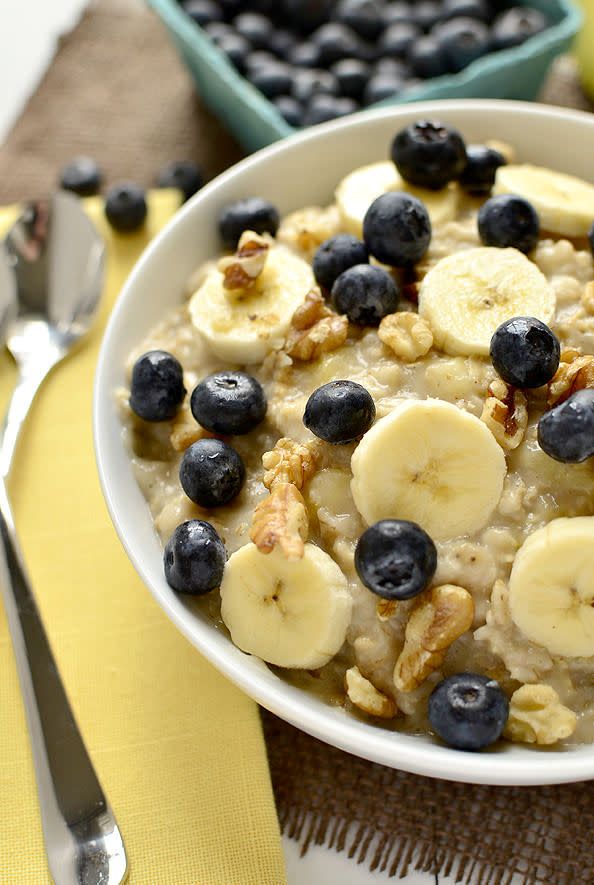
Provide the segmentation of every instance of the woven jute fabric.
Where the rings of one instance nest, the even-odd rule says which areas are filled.
[[[502,885],[515,881],[550,885],[594,882],[594,799],[590,783],[544,788],[480,787],[433,780],[385,768],[332,749],[263,711],[263,722],[281,828],[305,848],[312,843],[325,844],[394,877],[414,868],[451,875],[459,882]],[[91,6],[75,30],[61,41],[55,61],[0,150],[0,201],[4,203],[38,195],[53,188],[59,167],[74,155],[89,154],[102,165],[108,183],[129,178],[150,186],[158,169],[170,159],[195,159],[210,178],[241,157],[241,149],[199,101],[160,24],[148,12],[126,0],[104,0]],[[572,62],[562,59],[546,86],[541,98],[551,103],[593,109],[578,87]]]

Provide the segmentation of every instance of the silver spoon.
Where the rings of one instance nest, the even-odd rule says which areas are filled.
[[[0,273],[0,310],[7,346],[18,366],[19,375],[0,435],[0,578],[28,722],[39,796],[43,830],[50,871],[56,885],[119,885],[127,876],[127,861],[123,841],[114,816],[101,787],[80,734],[55,663],[20,552],[6,486],[19,435],[38,388],[52,368],[65,357],[91,325],[99,301],[104,273],[104,247],[99,235],[74,196],[61,191],[50,199],[29,205],[6,236],[6,259],[16,282],[16,311],[11,296],[11,282],[5,266]]]

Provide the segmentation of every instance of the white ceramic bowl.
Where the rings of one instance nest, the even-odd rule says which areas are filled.
[[[220,630],[215,630],[206,616],[197,615],[169,588],[163,576],[161,547],[152,525],[149,510],[137,486],[129,462],[114,401],[114,390],[123,383],[123,367],[130,349],[181,299],[186,279],[201,261],[216,255],[219,245],[215,220],[223,206],[241,197],[257,194],[271,199],[283,213],[311,204],[327,205],[339,180],[355,167],[385,158],[394,132],[413,120],[425,117],[439,118],[458,127],[469,143],[496,137],[515,145],[520,159],[592,179],[594,175],[594,116],[543,106],[502,101],[462,100],[409,105],[366,114],[310,129],[251,156],[210,183],[181,209],[145,252],[127,282],[113,312],[103,342],[96,376],[94,426],[97,461],[105,497],[117,532],[135,568],[169,617],[205,657],[256,701],[290,723],[345,751],[393,767],[440,778],[489,784],[545,784],[594,778],[594,747],[543,752],[510,743],[494,751],[472,754],[449,749],[431,738],[394,733],[355,718],[280,680],[260,661],[239,651]]]

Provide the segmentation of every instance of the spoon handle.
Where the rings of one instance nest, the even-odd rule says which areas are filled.
[[[78,728],[60,677],[24,565],[4,480],[0,477],[0,579],[26,712],[37,781],[43,828],[50,870],[56,885],[118,885],[125,880],[127,865],[123,842],[114,816],[102,790]],[[10,415],[23,421],[41,379],[34,385],[22,378],[14,392],[0,442],[0,465],[9,467],[19,428],[10,423]],[[5,428],[13,428],[7,438]]]

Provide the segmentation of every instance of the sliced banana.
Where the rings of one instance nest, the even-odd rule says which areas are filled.
[[[513,248],[479,247],[458,252],[440,260],[427,274],[422,281],[419,292],[419,313],[429,324],[433,333],[435,346],[451,355],[489,355],[491,337],[501,323],[515,316],[533,316],[547,323],[553,318],[556,304],[554,291],[542,273],[525,255]]]
[[[501,448],[484,423],[474,416],[444,401],[429,400],[402,400],[392,413],[381,419],[366,433],[352,456],[352,492],[356,506],[368,525],[384,518],[401,518],[417,522],[436,540],[471,534],[483,527],[500,499],[506,470],[506,462]]]
[[[530,535],[516,554],[509,582],[509,606],[513,621],[528,639],[544,647],[552,654],[567,657],[588,657],[594,655],[594,516],[557,518]]]
[[[289,562],[278,548],[269,554],[260,553],[254,544],[249,543],[233,554],[227,562],[221,587],[221,614],[235,645],[244,651],[280,667],[314,669],[324,666],[340,649],[344,642],[351,617],[352,603],[346,579],[339,567],[329,555],[313,544],[306,544],[303,559]]]
[[[251,364],[261,362],[269,352],[281,346],[286,336],[293,314],[315,282],[311,266],[283,245],[273,245],[269,251],[265,266],[252,289],[240,294],[231,293],[223,288],[223,275],[214,267],[191,299],[189,307],[192,323],[208,344],[215,355],[234,364]]]
[[[406,191],[418,197],[426,206],[432,225],[438,225],[454,219],[457,213],[459,194],[458,187],[454,183],[439,191],[434,191],[409,185],[400,175],[392,162],[385,161],[358,168],[345,177],[338,185],[335,194],[344,229],[358,237],[362,237],[363,219],[370,205],[377,197],[389,191]]]
[[[594,185],[576,177],[545,168],[526,164],[502,166],[497,170],[495,184],[493,190],[494,194],[512,193],[522,196],[531,203],[539,215],[541,227],[543,230],[571,237],[582,237],[587,235],[594,219]]]

